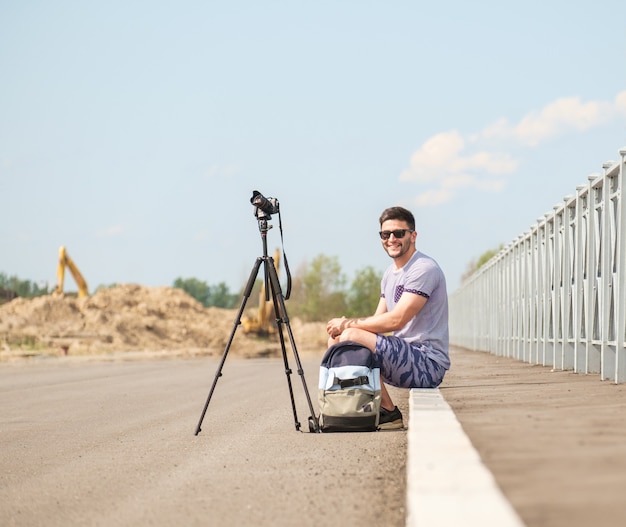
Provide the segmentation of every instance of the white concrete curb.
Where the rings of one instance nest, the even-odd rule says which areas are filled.
[[[491,473],[485,466],[463,430],[453,411],[441,394],[439,389],[412,389],[410,393],[409,406],[407,468],[407,527],[486,527],[490,526],[507,527],[523,527],[523,523],[497,485]]]

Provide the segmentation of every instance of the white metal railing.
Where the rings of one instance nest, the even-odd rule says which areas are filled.
[[[617,383],[626,382],[626,201],[623,196],[626,148],[619,151],[622,160],[603,164],[603,173],[589,176],[588,183],[577,187],[575,195],[565,197],[563,202],[491,259],[450,295],[450,340],[453,345],[515,358],[524,361],[582,373],[599,373],[602,380],[609,379]]]

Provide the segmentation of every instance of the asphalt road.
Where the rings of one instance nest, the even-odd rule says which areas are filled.
[[[310,434],[306,420],[310,414],[300,376],[294,371],[291,377],[301,429],[296,430],[282,359],[234,359],[228,358],[197,437],[194,433],[218,365],[217,359],[169,360],[142,362],[102,362],[58,358],[0,366],[0,526],[116,525],[255,526],[327,525],[358,526],[376,521],[392,527],[405,524],[406,431],[348,434]],[[306,383],[316,412],[318,357],[303,359]],[[397,403],[406,414],[407,391],[396,391]]]

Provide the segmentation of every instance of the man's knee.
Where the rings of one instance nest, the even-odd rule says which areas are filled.
[[[348,328],[343,331],[339,337],[340,341],[352,341],[357,342],[369,348],[372,352],[375,351],[376,343],[376,334],[361,329],[355,328]]]
[[[348,328],[343,331],[339,337],[340,341],[359,341],[359,336],[362,336],[363,330],[358,329],[354,328]]]

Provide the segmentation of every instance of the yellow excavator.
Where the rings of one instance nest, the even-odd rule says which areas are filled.
[[[57,270],[57,278],[58,282],[53,294],[63,295],[65,268],[67,267],[70,271],[78,287],[78,297],[80,298],[88,296],[88,287],[84,278],[73,261],[67,253],[65,246],[61,246],[59,250],[59,256]]]
[[[275,324],[275,312],[272,298],[266,299],[265,282],[263,282],[259,296],[259,305],[256,317],[246,317],[242,319],[242,326],[244,334],[253,333],[260,335],[265,335],[274,334],[277,330]],[[280,259],[280,250],[276,249],[273,257],[275,266],[278,274]]]

